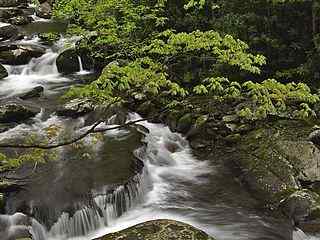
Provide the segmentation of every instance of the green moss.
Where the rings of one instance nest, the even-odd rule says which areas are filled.
[[[191,226],[187,224],[171,220],[156,220],[143,223],[137,225],[116,233],[109,234],[105,236],[96,240],[215,240],[202,231]]]

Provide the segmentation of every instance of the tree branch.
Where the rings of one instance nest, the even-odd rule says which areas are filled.
[[[10,148],[31,149],[40,149],[47,150],[56,148],[72,144],[79,141],[80,140],[93,133],[99,133],[108,131],[122,128],[133,125],[139,122],[146,121],[151,119],[155,117],[154,116],[150,118],[143,118],[136,120],[127,122],[127,123],[117,126],[107,128],[97,129],[96,129],[103,121],[101,120],[92,125],[90,129],[76,137],[67,141],[61,143],[57,143],[49,145],[43,145],[39,144],[37,145],[26,145],[4,144],[0,144],[0,148]]]

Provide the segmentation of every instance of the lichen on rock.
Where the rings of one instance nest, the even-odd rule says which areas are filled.
[[[142,223],[124,230],[114,233],[109,234],[103,237],[98,238],[95,240],[215,240],[204,232],[185,223],[179,222],[172,220],[155,220]]]

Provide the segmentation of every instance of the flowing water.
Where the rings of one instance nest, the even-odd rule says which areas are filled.
[[[165,218],[183,221],[200,228],[220,240],[260,239],[284,240],[295,239],[310,239],[301,232],[294,231],[288,222],[264,216],[254,208],[256,202],[240,185],[227,168],[218,159],[199,159],[195,157],[185,138],[179,134],[171,132],[165,125],[142,122],[139,127],[110,131],[98,137],[88,135],[80,149],[66,147],[57,149],[55,160],[39,166],[29,165],[22,169],[20,174],[33,172],[31,176],[27,176],[23,191],[9,193],[6,209],[6,215],[0,215],[0,232],[2,239],[7,240],[11,236],[31,232],[34,240],[89,240],[107,233],[120,230],[147,220]],[[2,98],[13,97],[40,85],[44,87],[44,99],[59,95],[72,85],[80,83],[76,80],[88,72],[83,70],[81,58],[79,57],[80,72],[70,76],[61,76],[57,70],[55,61],[67,39],[63,39],[51,47],[47,47],[47,51],[42,57],[31,60],[29,64],[21,66],[6,66],[10,75],[0,82],[0,94]],[[76,120],[58,117],[40,101],[43,109],[32,121],[18,126],[0,134],[0,141],[12,138],[17,138],[32,133],[45,135],[45,129],[56,127],[69,135],[73,131],[80,133],[88,129],[92,123],[85,117]],[[132,112],[128,117],[128,121],[141,118]],[[26,40],[28,44],[39,44],[39,39]],[[98,127],[113,126],[111,119],[108,124],[103,124]],[[25,214],[19,213],[21,209]]]

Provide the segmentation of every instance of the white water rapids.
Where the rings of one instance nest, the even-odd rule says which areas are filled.
[[[89,240],[107,233],[114,232],[145,221],[162,218],[178,220],[189,223],[201,229],[220,240],[271,239],[317,239],[315,238],[307,238],[302,232],[293,232],[279,227],[277,222],[270,221],[252,212],[239,207],[230,206],[222,202],[214,203],[215,190],[211,187],[216,179],[212,176],[220,174],[219,169],[210,161],[199,160],[194,156],[188,143],[184,137],[179,134],[171,132],[165,125],[146,122],[139,123],[149,131],[144,138],[145,146],[135,152],[144,163],[143,171],[139,172],[128,184],[118,187],[114,192],[108,192],[108,189],[92,189],[91,193],[94,207],[84,206],[72,215],[66,212],[62,214],[56,222],[48,230],[36,220],[19,213],[12,215],[0,215],[0,232],[5,240],[11,234],[19,232],[30,231],[34,240]],[[0,96],[8,97],[18,95],[39,85],[43,86],[47,95],[70,85],[73,80],[66,76],[62,76],[58,73],[55,62],[65,40],[61,41],[51,48],[47,48],[47,52],[39,58],[31,60],[29,64],[21,66],[5,66],[10,74],[7,78],[0,81]],[[62,124],[65,120],[53,115],[43,123],[40,113],[34,120],[33,125],[21,124],[6,132],[0,134],[0,140],[23,131],[39,130],[54,124]],[[123,136],[123,130],[115,130],[106,134],[115,137]],[[132,113],[128,116],[129,120],[140,119],[137,114]],[[79,58],[80,71],[78,75],[88,73],[83,70],[81,58]],[[27,43],[38,44],[38,40],[32,40]],[[236,202],[238,196],[234,195]],[[79,119],[79,125],[83,124]]]

